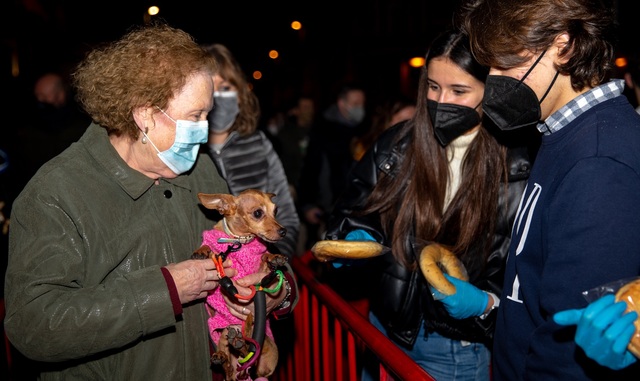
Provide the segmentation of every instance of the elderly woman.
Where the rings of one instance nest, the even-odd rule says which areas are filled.
[[[167,26],[157,25],[134,30],[115,43],[90,53],[73,75],[79,99],[94,121],[79,141],[43,166],[15,201],[13,208],[8,267],[6,278],[6,333],[17,349],[28,358],[40,361],[38,371],[41,380],[62,379],[123,380],[149,379],[212,380],[206,310],[200,301],[218,285],[219,277],[213,261],[190,259],[192,253],[200,244],[202,232],[216,222],[198,205],[197,192],[218,193],[229,189],[208,156],[198,154],[199,146],[207,141],[208,129],[207,115],[213,106],[213,76],[216,70],[215,61],[184,32]],[[240,293],[249,294],[249,287],[267,274],[254,274],[236,281]],[[268,296],[267,307],[272,309],[284,302],[285,292]],[[237,272],[226,262],[226,276],[233,277]]]

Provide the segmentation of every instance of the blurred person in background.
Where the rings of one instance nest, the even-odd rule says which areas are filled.
[[[403,96],[399,95],[383,102],[383,103],[376,106],[371,119],[372,123],[370,128],[364,135],[355,137],[352,141],[351,148],[354,159],[359,161],[366,152],[381,133],[392,126],[400,122],[412,118],[416,110],[415,101]]]
[[[67,86],[61,75],[54,73],[46,73],[39,77],[34,86],[34,94],[38,102],[57,108],[63,108],[67,103],[68,93]]]
[[[287,112],[284,127],[277,136],[282,150],[281,157],[288,180],[294,194],[294,200],[296,200],[296,190],[299,186],[299,180],[304,160],[309,142],[309,134],[315,121],[315,102],[311,97],[305,96],[301,96],[296,99],[295,105]]]
[[[262,125],[258,125],[258,129],[264,133],[271,142],[276,153],[280,156],[282,155],[282,147],[279,139],[279,135],[285,125],[286,121],[286,115],[284,111],[280,110],[275,110],[271,115],[266,118],[266,122]]]
[[[32,97],[26,112],[31,116],[13,132],[12,155],[14,178],[17,187],[23,187],[43,164],[64,150],[72,143],[78,140],[86,130],[92,120],[77,103],[70,88],[68,79],[60,73],[54,72],[47,72],[39,77],[34,83]]]
[[[209,133],[206,148],[213,159],[221,174],[226,180],[231,194],[238,195],[241,191],[252,188],[275,194],[274,201],[278,208],[277,220],[287,229],[286,236],[275,244],[275,248],[269,251],[285,254],[291,258],[297,253],[297,245],[300,226],[300,222],[281,161],[272,144],[263,131],[258,129],[260,111],[259,100],[251,89],[240,65],[227,47],[221,44],[211,44],[203,47],[218,62],[218,71],[213,78],[214,84],[213,96],[214,100],[214,107],[208,117],[209,123]]]
[[[490,381],[490,349],[511,228],[528,173],[529,160],[525,149],[508,150],[483,125],[481,103],[489,69],[475,61],[471,53],[467,36],[451,29],[432,40],[421,72],[415,113],[413,117],[384,131],[350,174],[347,188],[338,201],[327,226],[326,239],[373,240],[392,249],[382,256],[333,270],[336,276],[344,269],[365,271],[370,292],[370,321],[437,380]],[[435,297],[416,262],[423,247],[434,242],[448,247],[463,262],[471,283],[479,288],[474,295],[468,294],[464,282],[451,278],[457,292],[443,298]],[[364,367],[363,380],[377,380],[378,366],[375,362]]]
[[[309,137],[309,143],[300,176],[298,191],[298,206],[300,214],[306,229],[306,237],[305,248],[310,249],[316,241],[322,237],[327,215],[331,210],[336,200],[345,187],[348,174],[356,162],[351,153],[351,142],[357,136],[361,136],[368,130],[369,124],[365,121],[366,111],[366,93],[360,85],[350,83],[342,86],[338,92],[335,101],[324,111],[311,130]]]
[[[49,72],[40,76],[34,84],[33,93],[36,103],[36,115],[41,128],[47,131],[56,132],[64,131],[63,138],[79,138],[87,127],[91,121],[90,117],[84,112],[74,99],[74,94],[71,90],[67,79],[58,73],[53,72]]]

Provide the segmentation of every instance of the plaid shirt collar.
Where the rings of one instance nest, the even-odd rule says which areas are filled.
[[[538,130],[546,136],[558,131],[589,109],[598,104],[622,94],[624,87],[624,80],[620,79],[616,79],[607,83],[602,84],[575,98],[569,102],[557,111],[547,118],[544,122],[537,125]]]

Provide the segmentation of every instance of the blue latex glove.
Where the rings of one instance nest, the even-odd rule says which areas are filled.
[[[363,230],[359,229],[358,230],[354,230],[350,232],[346,235],[345,240],[354,241],[376,241],[369,233]]]
[[[456,290],[454,294],[446,296],[440,300],[444,305],[449,314],[456,319],[463,319],[471,317],[483,315],[488,304],[489,297],[488,293],[479,289],[468,282],[452,277],[447,274],[443,275],[455,286]]]
[[[599,364],[615,370],[624,368],[636,362],[637,358],[627,349],[628,344],[635,332],[634,321],[639,317],[635,311],[625,314],[626,303],[622,301],[616,303],[614,295],[609,294],[593,302],[584,309],[572,309],[558,312],[552,317],[556,323],[562,325],[577,325],[575,341],[584,351],[588,357],[594,360]]]
[[[346,235],[345,240],[352,241],[375,241],[375,239],[367,232],[361,229],[357,229],[350,232]],[[334,268],[339,268],[344,265],[348,266],[352,264],[353,260],[345,259],[337,259],[331,262]]]

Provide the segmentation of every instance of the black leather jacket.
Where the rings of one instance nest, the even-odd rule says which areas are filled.
[[[413,346],[423,320],[429,332],[436,331],[442,335],[453,339],[490,344],[495,320],[495,310],[483,320],[478,317],[459,320],[450,317],[441,303],[434,300],[419,269],[412,271],[399,264],[389,253],[370,261],[376,264],[366,268],[379,273],[371,274],[371,279],[379,279],[376,292],[370,302],[371,310],[387,329],[387,335],[397,343],[409,348]],[[368,232],[381,244],[391,248],[391,243],[383,233],[378,215],[357,215],[353,212],[362,207],[377,181],[380,171],[393,176],[398,175],[396,169],[404,158],[408,137],[394,145],[395,137],[401,126],[397,125],[384,133],[351,172],[347,188],[337,202],[327,227],[326,239],[343,239],[351,230],[362,229]],[[527,148],[509,148],[508,155],[509,175],[506,193],[502,187],[499,202],[504,212],[498,222],[486,268],[470,273],[470,282],[479,288],[500,295],[514,217],[531,168]],[[417,255],[413,248],[414,242],[405,242],[410,251]]]

